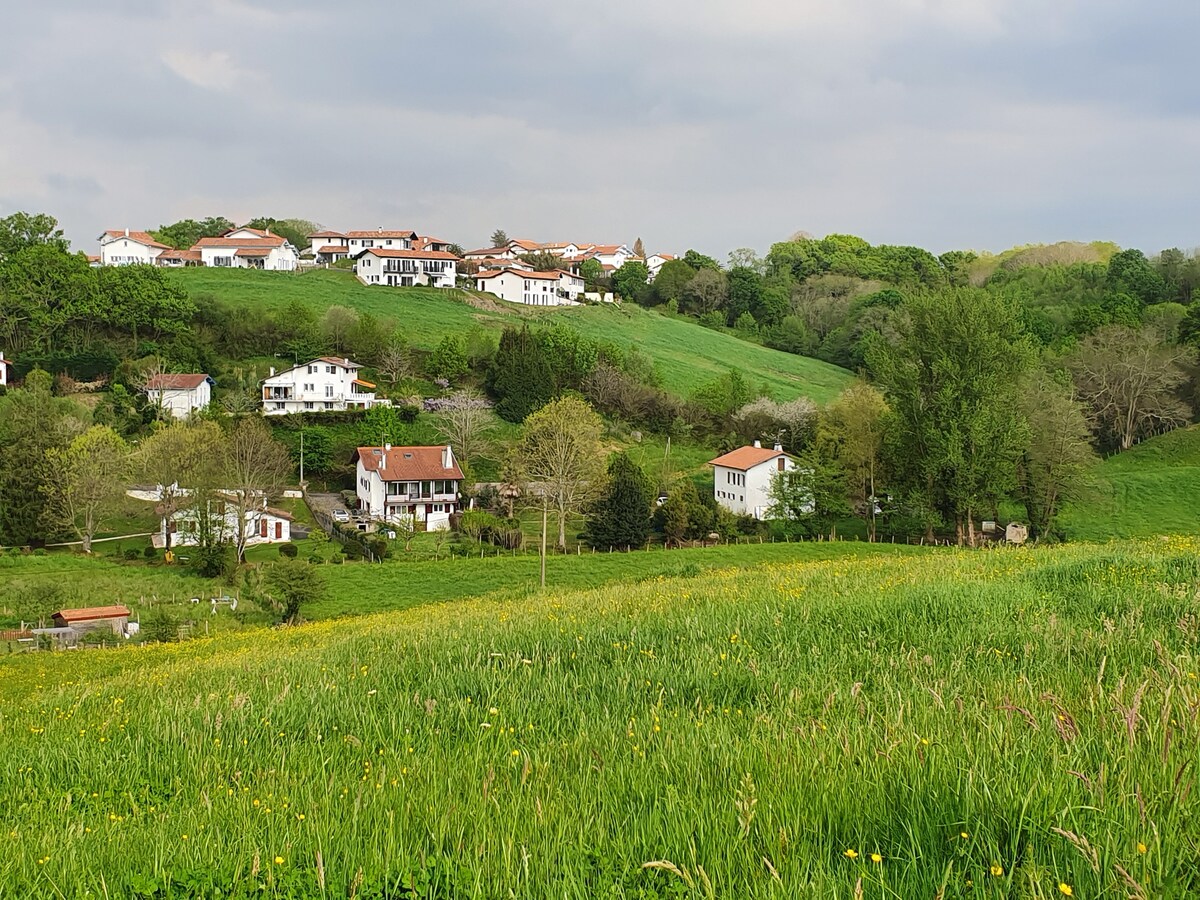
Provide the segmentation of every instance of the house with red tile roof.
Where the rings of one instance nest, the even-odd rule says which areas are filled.
[[[460,500],[459,488],[464,475],[456,460],[451,446],[414,446],[404,447],[385,444],[381,446],[357,448],[352,458],[356,466],[356,491],[360,510],[370,517],[383,523],[394,522],[407,518],[428,531],[449,529],[449,517],[457,511]]]
[[[564,270],[544,272],[523,270],[509,267],[499,269],[480,271],[475,275],[476,289],[482,292],[490,292],[501,299],[510,302],[536,306],[559,306],[576,305],[584,287],[584,280],[577,275]]]
[[[428,249],[369,248],[359,253],[355,260],[355,273],[364,284],[398,287],[426,286],[448,288],[455,287],[457,276],[457,265],[461,260],[454,254],[444,250]]]
[[[199,253],[202,265],[226,268],[252,268],[273,271],[294,271],[300,259],[297,250],[286,239],[267,230],[243,227],[233,229],[218,237],[203,237],[192,246],[191,251]]]
[[[770,449],[764,447],[756,440],[753,445],[741,447],[709,461],[714,471],[714,498],[719,505],[737,515],[751,516],[760,520],[768,518],[771,506],[770,492],[773,480],[779,473],[795,470],[795,461],[784,452],[781,445],[777,443]]]
[[[278,373],[272,368],[269,375],[262,383],[263,415],[283,415],[294,413],[367,409],[379,403],[388,404],[388,400],[377,400],[375,394],[376,385],[359,377],[361,366],[347,358],[320,357]]]
[[[656,253],[647,257],[645,261],[648,271],[648,280],[652,282],[666,262],[676,259],[676,255],[665,253]]]
[[[100,265],[111,266],[142,264],[154,264],[162,253],[174,249],[154,239],[148,232],[126,229],[107,230],[99,236],[100,250],[99,258]]]
[[[214,380],[206,373],[184,374],[155,374],[145,386],[148,404],[166,415],[181,419],[206,408],[211,401],[211,391],[215,384]]]

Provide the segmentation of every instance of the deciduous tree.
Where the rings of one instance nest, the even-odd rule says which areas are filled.
[[[18,211],[0,219],[0,259],[4,259],[26,248],[39,245],[47,245],[63,252],[67,252],[69,244],[54,217],[43,213],[32,214]]]
[[[221,488],[236,516],[234,543],[238,561],[244,563],[248,527],[266,505],[279,497],[292,471],[291,462],[286,448],[275,439],[261,417],[248,417],[238,421],[225,439],[222,457]]]
[[[105,426],[95,426],[75,437],[67,447],[48,449],[45,459],[46,475],[43,488],[47,503],[47,513],[51,520],[72,530],[80,539],[84,553],[91,553],[93,539],[97,531],[119,507],[124,491],[129,468],[128,447],[119,434]]]
[[[302,608],[321,598],[326,588],[326,582],[322,573],[309,562],[297,559],[286,559],[270,564],[267,569],[266,581],[274,597],[281,604],[284,622],[295,625],[299,622]]]
[[[441,419],[438,426],[441,435],[454,449],[456,455],[464,467],[470,466],[471,462],[485,450],[485,433],[492,421],[491,404],[475,390],[466,388],[452,394],[441,403]]]
[[[882,393],[865,381],[859,381],[844,391],[827,410],[826,426],[835,444],[837,455],[845,471],[849,496],[868,526],[868,540],[874,542],[876,535],[877,480],[880,471],[888,408]]]

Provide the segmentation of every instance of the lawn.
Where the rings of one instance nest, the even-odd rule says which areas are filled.
[[[1111,538],[1145,537],[1160,534],[1193,534],[1200,530],[1200,426],[1192,426],[1152,438],[1123,453],[1110,457],[1096,468],[1093,489],[1084,500],[1065,509],[1061,517],[1064,532],[1070,540],[1105,540]]]
[[[832,399],[850,382],[851,373],[821,361],[773,350],[728,334],[708,329],[687,318],[676,318],[629,304],[547,309],[536,309],[494,300],[485,307],[468,303],[466,293],[425,288],[365,287],[346,271],[320,270],[298,275],[255,271],[196,268],[167,272],[199,300],[208,295],[250,307],[277,309],[296,300],[321,312],[335,304],[395,319],[414,345],[431,350],[446,333],[466,331],[475,324],[495,332],[507,325],[563,322],[596,339],[627,347],[633,344],[654,358],[668,390],[687,397],[700,385],[734,367],[741,369],[755,386],[764,385],[779,401],[807,395],[821,404]]]
[[[4,658],[0,671],[0,820],[9,841],[0,861],[0,897],[322,898],[913,898],[1190,897],[1199,893],[1195,790],[1200,721],[1197,543],[1176,539],[1138,544],[810,559],[507,600],[483,599],[282,630],[245,632],[169,646]]]

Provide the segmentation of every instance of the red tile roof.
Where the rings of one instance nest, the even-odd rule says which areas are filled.
[[[469,257],[474,256],[479,256],[489,258],[493,258],[499,253],[509,252],[507,247],[491,247],[472,250],[466,252],[465,256]]]
[[[314,362],[324,362],[352,369],[360,369],[360,365],[345,358],[321,357],[302,365],[308,365]]]
[[[356,239],[385,238],[393,238],[414,239],[418,237],[417,232],[410,230],[371,230],[369,231],[350,231],[346,233],[345,237]]]
[[[498,270],[478,273],[475,277],[479,279],[487,280],[509,272],[525,279],[544,280],[552,280],[556,281],[560,279],[562,273],[558,271],[548,272],[527,271],[523,270],[508,268]]]
[[[262,257],[269,256],[273,248],[265,247],[244,247],[236,250],[234,255],[241,257]]]
[[[308,238],[338,238],[342,239],[346,238],[346,235],[342,233],[333,231],[322,231],[307,235]]]
[[[455,459],[449,468],[442,466],[442,454],[446,448],[442,446],[427,446],[407,447],[393,446],[388,449],[381,447],[358,447],[352,461],[361,461],[365,470],[378,473],[383,481],[461,480],[464,476]]]
[[[76,609],[64,609],[53,614],[53,619],[59,619],[69,623],[123,617],[130,616],[130,610],[121,604],[112,606],[106,606]]]
[[[202,258],[199,251],[176,249],[169,249],[160,253],[156,260],[180,259],[178,260],[199,262]]]
[[[525,239],[514,239],[509,242],[509,246],[515,245],[527,251],[536,251],[540,249],[541,245],[533,241]]]
[[[128,238],[136,242],[149,246],[167,249],[172,249],[167,245],[162,243],[154,239],[149,233],[142,231],[135,231],[131,230],[127,232],[123,229],[114,229],[105,231],[106,235],[113,238]]]
[[[449,260],[460,260],[457,256],[447,251],[405,249],[391,248],[369,248],[363,251],[363,255],[369,254],[384,258],[430,259]]]
[[[209,379],[208,375],[204,373],[196,374],[160,374],[153,376],[146,386],[147,390],[190,390],[194,389]]]
[[[283,238],[273,235],[265,238],[243,238],[209,237],[202,238],[196,242],[191,249],[196,250],[209,247],[214,248],[238,248],[281,247],[285,242]]]
[[[333,254],[338,253],[345,254],[349,254],[349,248],[344,245],[327,245],[318,249],[317,252],[321,254]]]
[[[785,457],[786,454],[779,450],[749,446],[745,446],[735,450],[709,461],[708,465],[720,466],[745,471],[779,457]]]

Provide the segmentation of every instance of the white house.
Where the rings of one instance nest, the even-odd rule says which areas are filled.
[[[299,257],[296,249],[282,237],[265,230],[244,227],[234,229],[218,237],[203,237],[190,249],[200,253],[201,265],[231,268],[253,268],[274,271],[293,271],[297,266]]]
[[[714,498],[719,505],[738,515],[748,515],[760,520],[767,519],[771,504],[770,491],[772,481],[778,472],[792,471],[796,464],[782,449],[781,444],[775,444],[773,449],[764,448],[758,440],[753,445],[739,448],[708,462],[714,469]]]
[[[350,254],[346,234],[334,231],[326,230],[307,235],[309,242],[308,253],[318,262],[332,262],[345,258]]]
[[[11,361],[5,360],[3,351],[0,351],[0,386],[6,386],[9,384],[8,369],[12,365]]]
[[[500,270],[479,272],[475,277],[477,290],[490,292],[506,301],[538,306],[574,305],[583,289],[582,279],[561,271],[545,272],[523,271],[507,267]]]
[[[355,257],[364,250],[376,248],[387,249],[411,249],[418,236],[415,231],[405,229],[397,230],[386,230],[382,228],[374,230],[348,231],[345,236],[350,257]]]
[[[203,264],[202,254],[195,250],[168,249],[163,251],[154,259],[155,264],[164,267],[175,267],[198,266]]]
[[[358,255],[355,262],[355,273],[364,284],[409,287],[416,285],[426,285],[436,287],[455,287],[459,257],[447,251],[430,249],[369,248]]]
[[[511,248],[507,247],[496,247],[484,248],[468,251],[464,255],[464,260],[480,263],[496,260],[516,260],[517,254]]]
[[[174,249],[156,240],[148,232],[125,230],[106,230],[98,239],[100,243],[100,265],[111,266],[139,264],[154,264],[162,252]]]
[[[292,516],[285,511],[269,507],[264,499],[260,505],[248,511],[245,524],[246,545],[286,542],[290,541]],[[196,546],[199,542],[199,515],[197,510],[193,507],[160,518],[160,532],[152,539],[152,543],[159,548],[168,546],[168,534],[170,546]],[[210,526],[216,530],[220,540],[233,543],[238,530],[238,514],[235,506],[220,499],[205,500],[210,520]]]
[[[646,258],[645,260],[649,274],[649,280],[653,281],[664,264],[677,258],[673,255],[664,253],[655,253]]]
[[[202,373],[196,374],[160,374],[153,376],[146,386],[147,399],[151,405],[176,418],[187,418],[192,412],[205,409],[211,401],[211,392],[215,382],[209,375]]]
[[[386,444],[381,447],[358,447],[353,457],[356,467],[356,488],[359,508],[369,516],[378,520],[395,522],[408,517],[428,531],[449,529],[449,516],[457,510],[459,502],[459,486],[464,476],[449,445],[403,447]]]
[[[359,379],[358,372],[362,367],[346,358],[320,357],[277,374],[272,367],[270,376],[263,381],[263,415],[278,415],[305,412],[342,410],[359,408],[366,409],[382,401],[377,401],[374,393],[375,385]]]
[[[633,252],[624,244],[617,245],[596,245],[589,248],[586,255],[594,257],[606,268],[610,266],[615,270],[620,268],[625,262],[634,257]]]

